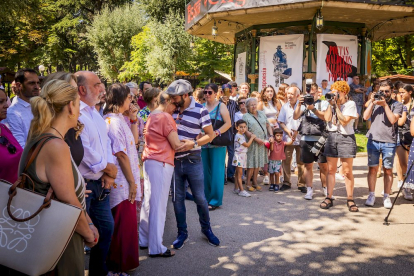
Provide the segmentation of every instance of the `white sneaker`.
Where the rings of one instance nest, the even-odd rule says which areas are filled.
[[[403,182],[403,180],[399,180],[398,183],[398,189],[402,186]]]
[[[345,179],[346,178],[342,175],[338,173],[335,174],[335,179],[338,181],[344,181]]]
[[[413,200],[413,197],[411,193],[411,189],[409,188],[404,188],[402,192],[405,199],[411,201]]]
[[[269,178],[270,177],[266,175],[263,180],[263,184],[268,185],[270,181]]]
[[[239,194],[240,190],[241,189],[234,189],[233,192],[235,194]]]
[[[244,191],[240,191],[238,194],[239,196],[246,197],[251,197],[251,196],[247,191],[243,190]]]
[[[313,198],[313,188],[309,187],[307,187],[307,194],[303,197],[307,200],[312,200]]]
[[[383,198],[383,202],[384,208],[389,209],[392,207],[392,203],[390,197],[388,196]]]
[[[366,207],[367,206],[373,207],[375,203],[375,195],[373,194],[369,194],[367,199],[365,203]]]

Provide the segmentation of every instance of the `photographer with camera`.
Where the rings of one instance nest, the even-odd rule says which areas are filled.
[[[385,208],[389,209],[392,205],[389,196],[393,180],[393,176],[392,172],[397,143],[398,127],[398,120],[401,116],[403,111],[403,104],[391,98],[393,86],[390,80],[385,80],[380,83],[380,88],[378,92],[372,94],[367,108],[364,113],[364,120],[371,118],[371,127],[366,136],[368,139],[367,145],[369,170],[368,175],[368,182],[369,194],[365,204],[367,206],[374,206],[375,202],[375,188],[380,155],[382,155],[384,176],[384,191],[383,204]]]
[[[350,212],[359,212],[358,208],[353,200],[354,180],[352,169],[353,165],[353,160],[356,156],[357,146],[353,126],[354,121],[358,116],[356,104],[354,101],[348,100],[346,96],[350,92],[350,87],[346,81],[336,81],[331,87],[332,92],[325,95],[326,100],[331,104],[325,112],[325,119],[328,123],[327,125],[328,137],[325,145],[324,154],[326,156],[328,164],[327,185],[328,194],[324,201],[320,204],[320,208],[324,209],[328,209],[333,206],[333,192],[335,185],[335,176],[339,158],[342,163],[342,167],[345,178],[345,183],[347,195],[347,205]]]
[[[306,82],[306,90],[307,94],[299,96],[299,103],[296,107],[292,119],[297,120],[302,117],[301,125],[298,130],[301,135],[300,148],[301,146],[300,157],[305,166],[304,174],[307,188],[305,199],[310,200],[313,198],[313,163],[318,162],[320,170],[320,176],[325,196],[327,195],[326,183],[327,163],[326,157],[323,154],[323,145],[325,141],[326,131],[326,124],[324,120],[325,112],[329,105],[328,101],[321,101],[319,98],[317,89],[311,89],[312,80],[308,79]]]

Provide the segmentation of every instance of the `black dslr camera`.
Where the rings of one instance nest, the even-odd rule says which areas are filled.
[[[336,96],[337,100],[339,96],[338,97],[338,93],[334,93],[330,92],[330,93],[325,94],[325,99],[328,101],[333,100]]]
[[[315,101],[314,100],[314,96],[310,95],[311,94],[307,94],[304,96],[304,100],[303,104],[306,105],[313,105]]]
[[[385,100],[385,94],[382,92],[378,92],[374,95],[374,99],[375,101],[382,100],[383,97]]]

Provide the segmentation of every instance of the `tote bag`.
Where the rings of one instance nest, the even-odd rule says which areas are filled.
[[[4,180],[0,180],[0,264],[23,273],[30,275],[39,275],[47,272],[53,270],[66,248],[75,230],[82,211],[80,208],[52,199],[53,191],[51,187],[46,196],[19,187],[27,181],[34,187],[34,183],[26,173],[26,170],[33,161],[46,141],[51,136],[45,136],[38,141],[29,152],[24,171],[14,185]]]

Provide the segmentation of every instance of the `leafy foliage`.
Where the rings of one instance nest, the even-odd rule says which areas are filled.
[[[102,75],[113,80],[117,79],[124,62],[128,60],[131,52],[131,38],[140,32],[144,24],[144,18],[143,13],[139,6],[135,4],[127,4],[127,5],[117,8],[111,11],[109,8],[104,8],[100,14],[96,15],[91,26],[87,28],[89,41],[98,57],[98,61]]]

